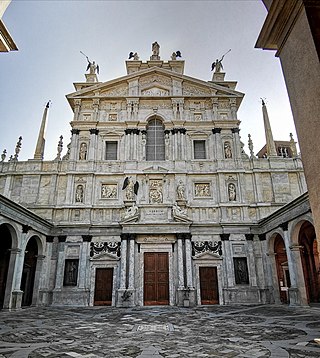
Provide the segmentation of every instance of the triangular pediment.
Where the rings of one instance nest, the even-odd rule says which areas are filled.
[[[193,259],[196,260],[198,259],[211,261],[214,260],[222,260],[222,257],[217,254],[218,253],[213,253],[209,251],[205,251],[205,252],[197,254],[198,255],[193,256]]]
[[[66,96],[73,108],[75,99],[94,99],[132,96],[132,91],[129,86],[133,84],[139,87],[139,91],[133,97],[157,96],[155,97],[172,96],[174,85],[180,84],[181,88],[181,92],[180,96],[195,97],[202,97],[223,96],[236,98],[240,105],[244,94],[228,87],[220,85],[211,81],[205,81],[184,75],[158,67],[154,67],[143,70],[105,82],[101,82],[90,86],[85,86],[81,89]]]
[[[90,258],[90,261],[117,261],[121,259],[117,256],[113,254],[105,252],[98,254]]]

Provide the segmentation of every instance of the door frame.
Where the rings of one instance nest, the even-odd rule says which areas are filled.
[[[144,306],[144,252],[164,253],[168,253],[169,275],[169,306],[175,305],[174,282],[173,267],[173,253],[172,244],[176,240],[172,236],[172,243],[170,239],[164,243],[159,240],[158,243],[156,239],[150,243],[142,241],[140,245],[140,250],[138,260],[139,270],[137,271],[138,279],[137,295],[138,299],[138,306]]]
[[[199,267],[216,267],[217,271],[218,291],[219,300],[218,305],[224,305],[223,288],[223,275],[222,262],[222,258],[212,253],[205,253],[197,255],[193,258],[194,266],[193,265],[194,273],[194,278],[196,294],[196,301],[197,305],[201,306],[201,297],[200,282],[200,278]]]
[[[113,273],[112,296],[112,301],[111,306],[116,306],[116,293],[117,285],[118,269],[119,257],[115,258],[110,255],[106,254],[97,255],[97,257],[90,259],[90,287],[89,306],[94,306],[95,285],[96,275],[96,268],[113,268]]]
[[[215,305],[219,304],[219,288],[218,277],[217,267],[215,266],[199,266],[199,281],[200,293],[200,297],[201,305]],[[218,302],[212,303],[202,303],[204,300],[201,295],[201,277],[200,272],[202,268],[209,269],[213,269],[213,272],[215,272],[216,278],[217,290],[218,300],[217,300]],[[214,290],[214,287],[213,288]]]

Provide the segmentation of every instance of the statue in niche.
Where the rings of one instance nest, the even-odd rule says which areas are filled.
[[[229,201],[236,201],[236,188],[235,184],[231,183],[229,184],[228,185],[228,195]]]
[[[244,258],[236,258],[235,260],[234,258],[235,274],[236,284],[249,284],[249,277],[248,273],[247,260]]]
[[[83,203],[84,193],[83,185],[78,185],[76,189],[75,200],[76,202]]]
[[[225,158],[228,159],[232,158],[232,151],[231,146],[229,142],[225,142],[224,145],[224,150]]]
[[[178,200],[185,200],[185,187],[182,181],[180,180],[177,187],[177,196]]]
[[[139,183],[137,181],[134,183],[132,176],[128,176],[130,177],[126,177],[123,184],[122,190],[126,190],[125,194],[126,198],[126,199],[131,201],[134,200],[134,195],[137,195],[139,187]]]
[[[79,155],[79,159],[82,160],[86,160],[87,158],[87,144],[85,143],[81,143],[80,148]]]
[[[153,56],[159,56],[159,52],[160,46],[157,42],[154,42],[152,45],[152,52]]]

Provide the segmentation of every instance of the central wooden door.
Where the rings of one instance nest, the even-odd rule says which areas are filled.
[[[113,268],[96,268],[95,288],[94,301],[94,305],[107,305],[111,306],[112,302],[113,277]]]
[[[144,305],[169,305],[169,272],[168,257],[168,253],[144,253]]]
[[[219,302],[218,284],[217,273],[217,268],[215,267],[199,267],[200,285],[201,304],[205,305],[212,304],[218,304]]]

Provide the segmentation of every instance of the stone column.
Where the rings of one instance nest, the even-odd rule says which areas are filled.
[[[97,138],[99,131],[98,129],[94,128],[93,128],[89,130],[90,132],[90,142],[89,146],[88,155],[87,156],[88,160],[96,160],[97,146]]]
[[[20,288],[23,268],[24,258],[24,253],[21,249],[17,248],[9,249],[10,253],[10,257],[8,270],[7,275],[6,287],[4,300],[3,304],[3,308],[13,309],[17,309],[21,308],[22,297],[23,293]]]
[[[234,158],[236,159],[240,159],[241,157],[241,146],[239,134],[240,130],[239,128],[232,128],[231,130],[233,134],[234,138]]]
[[[220,236],[222,243],[224,255],[224,260],[225,270],[224,270],[227,274],[226,281],[225,281],[227,288],[235,286],[234,277],[233,256],[232,251],[231,244],[229,240],[230,234],[220,234]]]
[[[178,250],[177,248],[178,264],[178,290],[183,290],[184,288],[184,271],[183,254],[182,243],[182,239],[181,235],[177,235],[177,242]]]
[[[52,277],[50,273],[51,273],[52,268],[54,271],[55,265],[52,261],[53,249],[53,243],[54,237],[52,236],[46,236],[46,260],[41,273],[41,277],[40,281],[41,283],[39,291],[39,304],[42,305],[48,305],[49,303],[50,288],[49,285],[51,281],[50,278]]]
[[[177,149],[178,151],[177,144],[177,138],[176,133],[177,135],[178,130],[179,129],[175,128],[171,130],[172,136],[173,134],[172,140],[173,138],[173,146],[172,150],[173,158],[171,159],[176,160],[178,159],[178,154]]]
[[[94,98],[93,101],[93,106],[92,104],[93,110],[93,121],[98,121],[99,105],[100,99],[98,98]]]
[[[145,130],[143,130],[141,131],[142,137],[141,143],[142,147],[142,160],[146,160],[146,137],[147,131]]]
[[[126,289],[127,287],[126,279],[127,275],[126,276],[127,258],[127,243],[126,236],[123,234],[121,234],[121,250],[120,269],[120,289]]]
[[[186,260],[186,272],[187,286],[188,288],[192,288],[194,287],[193,283],[193,279],[192,260],[191,239],[191,235],[190,234],[186,234],[185,242]]]
[[[79,280],[78,285],[79,289],[85,289],[86,287],[86,279],[87,267],[89,262],[90,252],[90,244],[92,239],[92,235],[82,235],[83,242],[80,253],[79,262]]]
[[[253,236],[252,238],[247,236],[248,256],[248,267],[250,280],[251,286],[256,287],[257,287],[257,278],[255,264],[255,260],[253,250]]]
[[[57,265],[56,272],[56,278],[55,287],[53,291],[53,304],[61,305],[63,303],[62,300],[62,292],[64,276],[65,258],[65,246],[66,236],[59,236],[58,239],[59,240],[58,249]]]
[[[131,136],[132,130],[128,128],[126,129],[125,130],[125,156],[124,160],[130,160],[131,158]]]
[[[215,128],[211,130],[214,135],[214,143],[215,141],[214,149],[215,147],[214,154],[214,159],[220,159],[224,158],[223,154],[221,138],[220,132],[221,134],[221,128]]]
[[[272,282],[269,286],[271,290],[272,287],[273,291],[274,292],[269,292],[273,295],[274,303],[278,304],[281,304],[279,288],[277,270],[276,272],[277,263],[276,265],[275,253],[270,253],[268,254],[270,263],[269,268],[270,268],[269,273],[272,280]],[[271,299],[271,302],[269,303],[273,303]]]
[[[34,285],[32,299],[32,305],[36,305],[39,304],[40,294],[40,290],[42,286],[41,274],[43,269],[44,263],[46,256],[42,255],[38,255],[37,258],[36,269],[34,281]]]
[[[134,290],[135,272],[134,267],[135,269],[135,235],[131,235],[129,243],[129,274],[128,285],[128,289]]]
[[[72,136],[71,137],[70,154],[70,160],[74,160],[74,161],[78,159],[78,148],[79,136],[80,130],[78,129],[72,129],[71,132]]]
[[[185,128],[181,128],[180,131],[181,135],[180,136],[181,143],[179,144],[181,145],[180,152],[180,159],[182,160],[186,160],[186,142],[185,138],[186,130]]]
[[[170,157],[171,150],[170,146],[171,148],[170,141],[170,132],[169,130],[165,130],[164,132],[165,136],[165,159],[168,160],[173,159],[171,158]]]

